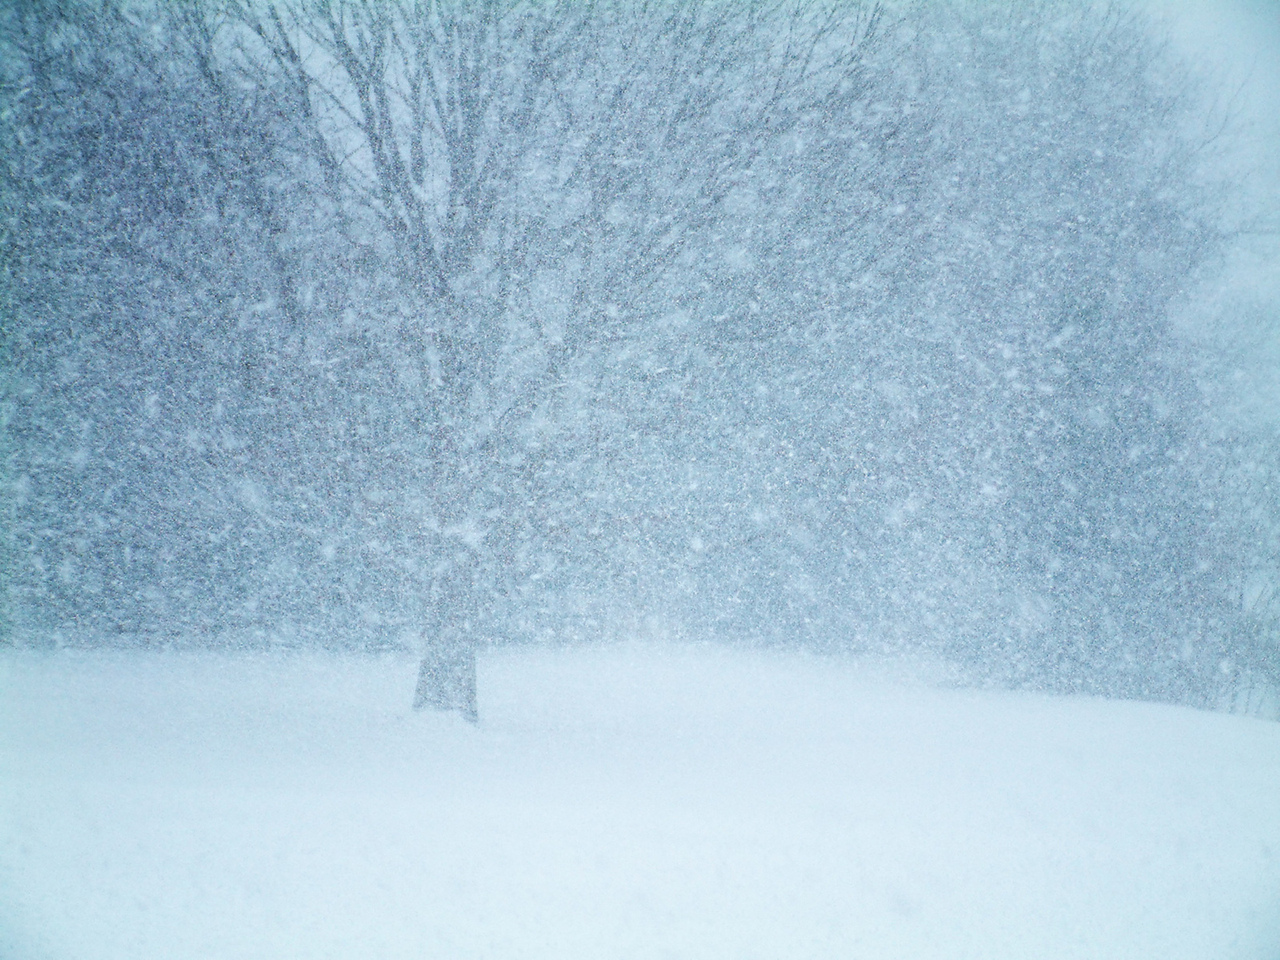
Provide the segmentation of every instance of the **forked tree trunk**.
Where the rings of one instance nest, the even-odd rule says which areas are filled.
[[[415,711],[429,707],[445,711],[459,711],[468,722],[478,723],[476,672],[476,650],[474,642],[455,638],[442,639],[427,647],[421,662],[413,705]]]

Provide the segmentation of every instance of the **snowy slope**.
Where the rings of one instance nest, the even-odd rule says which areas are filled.
[[[11,652],[0,655],[0,956],[8,960],[139,960],[143,958],[922,958],[1280,958],[1280,724],[1154,705],[941,689],[851,661],[694,648],[618,646],[587,649],[491,651],[480,664],[482,722],[476,729],[451,716],[409,712],[414,665],[401,657]]]

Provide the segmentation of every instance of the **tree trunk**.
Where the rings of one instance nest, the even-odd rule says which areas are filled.
[[[442,637],[425,650],[420,667],[413,705],[415,711],[430,707],[439,710],[460,712],[469,722],[476,723],[478,718],[476,674],[476,645],[472,640],[456,637]]]
[[[479,631],[476,557],[465,555],[455,560],[433,585],[432,603],[427,611],[427,628],[413,704],[415,711],[430,707],[442,711],[457,711],[472,724],[478,722],[476,659]]]

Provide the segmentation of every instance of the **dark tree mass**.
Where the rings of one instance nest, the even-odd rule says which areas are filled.
[[[4,636],[10,643],[412,644],[463,678],[476,645],[658,632],[690,638],[946,657],[975,681],[1217,705],[1258,684],[1280,685],[1280,633],[1274,607],[1280,501],[1275,443],[1220,431],[1170,317],[1230,250],[1211,126],[1193,77],[1138,14],[1077,0],[1008,4],[577,0],[195,0],[186,3],[48,2],[5,3],[0,19],[0,262],[3,275]]]

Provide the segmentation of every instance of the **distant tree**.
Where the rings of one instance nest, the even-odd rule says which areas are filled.
[[[1213,517],[1212,536],[1218,561],[1215,571],[1233,615],[1225,625],[1223,655],[1217,666],[1223,683],[1218,706],[1280,719],[1280,435],[1264,391],[1259,391],[1254,376],[1268,376],[1277,316],[1275,307],[1256,301],[1252,292],[1224,288],[1224,295],[1203,316],[1192,345],[1197,383],[1208,396],[1196,428],[1198,456],[1192,461],[1204,505]]]
[[[803,301],[812,344],[796,367],[797,383],[827,412],[805,420],[806,462],[825,462],[810,490],[826,488],[819,537],[795,556],[802,567],[835,569],[852,610],[879,633],[933,646],[1008,681],[1207,702],[1213,697],[1232,617],[1217,580],[1219,558],[1199,481],[1196,390],[1178,361],[1168,308],[1223,249],[1211,185],[1199,178],[1208,140],[1197,135],[1190,78],[1139,17],[1116,7],[1048,2],[1005,10],[981,4],[923,5],[909,12],[910,41],[892,52],[873,104],[852,103],[833,121],[840,134],[799,162],[812,185],[794,211],[804,230],[778,232],[759,259],[788,265],[790,299]],[[817,607],[834,610],[824,590]]]
[[[1048,2],[1006,10],[966,3],[908,6],[881,46],[863,51],[860,85],[804,114],[736,186],[720,232],[725,255],[691,265],[707,295],[701,309],[694,409],[702,412],[688,444],[711,474],[703,489],[737,494],[700,501],[701,540],[716,546],[691,576],[704,603],[699,631],[721,621],[732,635],[773,631],[823,644],[929,648],[1004,682],[1208,703],[1217,697],[1239,622],[1223,578],[1234,566],[1206,478],[1233,462],[1202,443],[1200,397],[1169,315],[1230,242],[1219,220],[1222,197],[1210,174],[1213,140],[1195,100],[1194,80],[1142,17],[1121,7]]]
[[[975,471],[966,513],[991,489],[984,550],[1011,590],[1013,625],[985,642],[1006,645],[1005,668],[1016,680],[1136,695],[1207,701],[1215,691],[1230,615],[1218,584],[1211,523],[1197,479],[1197,392],[1179,362],[1170,323],[1170,304],[1189,295],[1195,275],[1216,262],[1223,244],[1209,184],[1198,177],[1208,156],[1205,133],[1195,128],[1191,78],[1134,13],[1050,3],[997,17],[962,9],[935,35],[934,84],[956,92],[940,104],[947,118],[937,142],[939,174],[969,186],[947,203],[938,297],[964,306],[938,312],[960,321],[963,332],[951,342],[976,396],[973,409],[982,428],[965,445]],[[946,250],[964,250],[965,258],[946,259]]]

